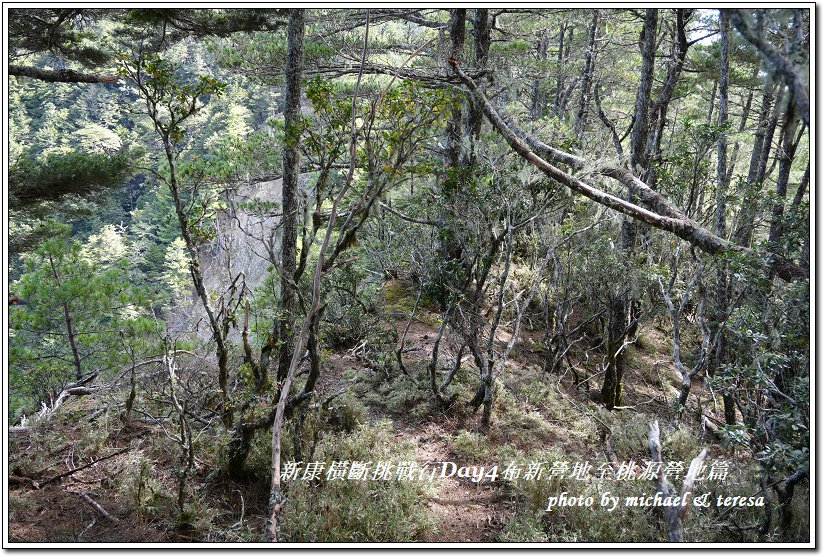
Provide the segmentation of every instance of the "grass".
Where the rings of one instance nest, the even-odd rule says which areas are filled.
[[[336,542],[413,541],[433,526],[428,515],[425,499],[433,487],[424,481],[371,480],[359,481],[327,480],[323,474],[318,482],[294,481],[287,486],[287,504],[284,514],[281,535],[285,541],[316,542]],[[396,462],[414,459],[414,445],[410,442],[399,441],[394,435],[391,421],[381,421],[374,424],[363,424],[352,433],[329,436],[322,441],[315,456],[315,460],[327,463],[335,461],[355,461],[375,463],[381,461]]]

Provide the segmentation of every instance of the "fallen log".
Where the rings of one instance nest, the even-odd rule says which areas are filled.
[[[107,511],[98,503],[85,493],[74,492],[79,496],[93,508],[103,517],[110,521],[115,523],[119,523],[121,521],[119,519]]]
[[[97,391],[95,388],[83,387],[76,387],[72,388],[67,388],[64,392],[68,395],[80,396],[92,394]]]
[[[28,485],[35,489],[39,489],[40,487],[39,483],[35,480],[31,478],[24,476],[13,475],[9,475],[9,487],[13,486]]]

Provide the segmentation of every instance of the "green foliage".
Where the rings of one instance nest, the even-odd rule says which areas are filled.
[[[128,323],[141,318],[143,301],[140,293],[126,282],[125,263],[122,259],[92,259],[99,254],[93,244],[87,249],[77,241],[69,239],[67,227],[55,226],[51,231],[50,237],[23,258],[25,271],[22,277],[12,285],[12,290],[24,302],[11,308],[9,317],[11,330],[10,375],[15,384],[14,392],[22,394],[30,400],[49,402],[68,380],[122,363],[124,355],[118,349],[118,335]],[[21,410],[23,400],[9,409],[12,415]]]
[[[388,378],[376,369],[371,373],[366,375],[356,387],[356,391],[370,407],[379,408],[391,416],[419,419],[430,411],[432,407],[430,403],[431,397],[420,385],[416,385],[408,376],[393,370],[394,375]],[[419,380],[424,380],[425,369],[417,368]]]
[[[48,200],[56,200],[69,195],[91,196],[121,185],[131,173],[135,152],[123,147],[113,152],[83,152],[53,153],[37,159],[26,152],[20,154],[9,169],[9,184],[10,208],[24,208]]]
[[[465,461],[472,464],[486,462],[490,457],[490,453],[487,440],[481,435],[477,433],[464,430],[460,430],[451,441],[451,450]]]
[[[236,275],[245,300],[217,318],[238,327],[228,332],[229,403],[253,420],[270,412],[276,374],[255,394],[250,363],[268,338],[279,312],[280,205],[277,191],[264,191],[281,172],[283,147],[300,147],[298,244],[312,270],[331,205],[346,182],[350,141],[355,141],[354,180],[340,203],[329,252],[340,255],[321,283],[319,394],[327,396],[350,383],[344,395],[314,397],[285,419],[283,458],[365,461],[415,459],[409,434],[369,420],[388,415],[408,425],[435,424],[454,457],[471,461],[578,461],[601,453],[606,434],[619,460],[647,458],[647,423],[659,419],[665,458],[687,462],[703,448],[732,454],[738,464],[727,482],[706,487],[722,494],[754,493],[810,465],[810,279],[784,284],[767,272],[767,259],[736,252],[699,256],[705,269],[682,317],[682,359],[696,362],[702,324],[722,329],[717,360],[711,357],[692,386],[706,413],[720,412],[706,398],[732,397],[738,423],[721,427],[716,438],[699,433],[690,410],[676,414],[658,401],[673,381],[666,327],[652,335],[649,318],[669,324],[657,281],[671,276],[670,259],[681,239],[641,225],[632,250],[621,247],[622,215],[569,192],[518,156],[486,120],[470,138],[471,102],[464,89],[447,86],[439,32],[418,19],[445,25],[447,11],[372,13],[366,72],[356,78],[364,35],[363,10],[312,10],[305,39],[304,105],[299,124],[286,130],[279,110],[286,52],[285,10],[14,8],[9,11],[9,51],[13,63],[54,68],[85,66],[108,75],[107,59],[119,49],[120,82],[101,84],[46,83],[21,77],[8,83],[10,242],[10,303],[9,417],[14,422],[52,400],[66,383],[98,370],[106,382],[140,358],[157,358],[163,333],[181,334],[177,347],[194,352],[198,367],[185,389],[201,390],[188,407],[197,426],[197,470],[186,487],[189,504],[180,513],[171,490],[178,447],[158,429],[113,478],[122,504],[154,525],[226,540],[259,538],[266,495],[246,496],[260,485],[223,484],[228,429],[210,424],[218,392],[202,321],[190,335],[179,331],[192,288],[184,231],[199,252],[209,300],[213,303]],[[751,248],[803,262],[808,256],[810,204],[805,193],[789,204],[810,155],[802,134],[785,198],[774,191],[774,168],[780,168],[780,130],[787,117],[787,96],[760,122],[764,91],[776,85],[757,49],[732,31],[728,105],[741,109],[723,127],[716,124],[720,47],[714,10],[660,10],[651,107],[649,145],[655,149],[645,179],[694,221],[712,230],[717,195],[726,194],[727,237],[748,217],[754,224]],[[600,172],[603,162],[625,165],[638,84],[640,12],[600,8],[593,82],[582,89],[592,10],[497,10],[487,69],[472,54],[469,20],[462,64],[495,106],[539,141],[587,157],[591,165],[562,169],[620,198],[626,188]],[[434,490],[423,483],[323,481],[288,483],[281,532],[288,541],[414,541],[433,526],[424,498]],[[546,478],[535,482],[503,482],[500,493],[513,513],[496,537],[503,541],[660,541],[667,535],[659,511],[566,508],[546,513],[546,498],[564,490],[579,495],[634,495],[654,489],[650,482],[570,481]],[[472,318],[448,328],[441,347],[443,368],[464,335],[485,336],[495,313],[502,249],[489,250],[511,223],[517,223],[500,333],[512,331],[513,296],[538,280],[538,296],[527,301],[522,338],[496,381],[491,429],[477,434],[465,403],[477,389],[478,371],[469,357],[447,390],[453,406],[442,408],[429,391],[428,350],[445,308]],[[110,411],[89,422],[89,397],[61,407],[47,423],[32,418],[31,452],[12,440],[22,474],[33,474],[54,464],[46,448],[71,442],[84,462],[100,454],[118,423]],[[607,412],[570,385],[569,371],[593,384],[603,374],[609,318],[624,295],[637,302],[640,340],[626,353],[625,393],[633,408]],[[808,535],[809,490],[804,482],[797,487],[792,528],[758,533],[764,510],[746,509],[732,515],[689,509],[686,536],[690,541],[788,541]],[[810,28],[805,11],[763,10],[758,17],[775,46],[803,59],[805,47],[794,42]],[[167,384],[141,365],[135,407],[153,416],[168,416]],[[678,16],[686,17],[691,44],[669,103],[662,103]],[[764,181],[747,180],[756,135],[774,115],[777,124]],[[264,427],[254,438],[247,468],[263,484],[271,471],[271,437]],[[398,334],[420,295],[402,374],[395,359]],[[681,295],[698,262],[681,247],[672,294]],[[728,191],[717,191],[717,139],[727,135]],[[310,270],[297,279],[297,322],[309,304]],[[224,488],[243,492],[243,518],[225,502]],[[766,246],[767,228],[783,203],[780,236]],[[247,311],[252,355],[245,354],[239,338]],[[242,224],[256,220],[265,226],[245,227],[244,252],[234,251]],[[182,232],[169,186],[173,189],[188,224]],[[623,156],[616,155],[613,134],[623,135]],[[567,348],[560,366],[543,366]],[[132,421],[121,434],[140,436]],[[457,144],[459,164],[446,162]],[[162,150],[143,151],[160,137]],[[535,271],[548,252],[546,270]]]
[[[328,278],[328,303],[322,328],[322,337],[328,346],[335,348],[350,347],[365,338],[377,325],[378,286],[373,279],[369,282],[367,272],[349,262],[335,269]]]
[[[87,66],[99,65],[109,59],[110,53],[101,47],[99,28],[92,26],[76,26],[77,18],[89,20],[103,14],[96,9],[54,8],[39,9],[35,18],[30,10],[18,8],[9,11],[8,21],[10,41],[10,48],[14,50],[17,56],[23,53],[31,53],[50,52],[78,62]]]
[[[178,299],[191,290],[191,281],[189,273],[189,260],[186,250],[184,241],[180,238],[176,238],[166,250],[165,263],[165,271],[163,275],[164,281],[171,292],[174,299]]]
[[[169,142],[169,146],[182,144],[187,130],[180,124],[202,108],[206,99],[210,96],[220,96],[227,85],[210,76],[202,75],[185,80],[178,79],[178,69],[174,63],[157,55],[147,54],[136,61],[130,61],[124,56],[120,63],[120,76],[132,79],[141,92],[149,107],[149,114],[156,128],[165,142]]]

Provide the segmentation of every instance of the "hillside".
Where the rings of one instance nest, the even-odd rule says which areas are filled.
[[[731,543],[738,547],[812,547],[814,375],[812,290],[815,286],[811,161],[812,7],[384,7],[350,8],[4,6],[7,29],[8,261],[3,294],[8,361],[3,413],[8,440],[8,546],[139,543],[173,544],[316,543],[516,544]]]
[[[726,496],[759,493],[753,478],[757,462],[721,443],[712,424],[724,422],[722,409],[700,404],[710,395],[699,381],[694,384],[695,404],[680,411],[670,403],[681,382],[671,362],[668,342],[659,324],[649,323],[630,351],[623,408],[609,413],[573,384],[568,369],[558,374],[539,371],[545,356],[526,330],[498,384],[495,418],[488,433],[480,433],[475,416],[459,404],[444,413],[426,390],[428,356],[438,329],[431,321],[438,316],[430,307],[411,323],[406,344],[406,366],[419,383],[364,356],[365,347],[328,354],[324,359],[325,381],[316,388],[319,410],[310,410],[308,418],[326,424],[314,455],[305,459],[369,457],[409,461],[437,470],[436,478],[357,488],[323,480],[309,491],[306,482],[287,483],[287,497],[304,498],[286,526],[286,541],[407,541],[430,542],[587,541],[657,542],[666,537],[666,522],[660,510],[623,508],[608,512],[596,502],[591,512],[574,506],[546,512],[547,498],[565,493],[578,497],[610,491],[623,497],[654,493],[654,480],[598,480],[600,465],[631,463],[639,477],[648,459],[647,426],[654,420],[660,421],[666,460],[687,463],[706,447],[708,460],[733,463],[730,475],[722,481],[699,481],[697,492]],[[70,397],[52,416],[32,419],[25,430],[12,433],[10,459],[13,480],[10,495],[10,533],[14,542],[255,542],[267,519],[266,480],[231,481],[222,477],[220,446],[201,441],[191,483],[192,499],[182,517],[175,512],[177,450],[167,427],[139,414],[124,422],[121,409],[129,387],[122,378],[88,395]],[[692,541],[759,541],[760,508],[713,508],[689,510],[684,536]],[[503,471],[509,463],[545,463],[544,475],[539,481],[439,477],[444,463]],[[148,390],[138,393],[136,408],[148,403],[164,385],[162,366],[145,365],[137,379]],[[793,504],[792,530],[783,535],[805,539],[808,495],[802,486]],[[585,482],[549,476],[554,463],[592,463],[594,470]],[[458,396],[471,392],[474,373],[466,367],[454,379]],[[267,438],[262,438],[250,459],[266,478]],[[403,332],[405,321],[392,319],[391,308],[414,299],[396,299],[382,309],[381,320]],[[202,372],[196,363],[181,357],[181,378]],[[96,464],[35,489],[33,485],[99,460]],[[404,517],[396,523],[385,513],[397,504]],[[317,511],[313,524],[304,523],[302,513]],[[83,499],[85,494],[102,507],[102,512]],[[396,292],[404,287],[390,283],[387,290]],[[203,423],[202,434],[217,426]]]

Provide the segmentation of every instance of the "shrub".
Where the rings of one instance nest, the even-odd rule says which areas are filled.
[[[281,536],[284,541],[303,542],[373,542],[385,541],[398,542],[415,540],[426,530],[432,527],[424,500],[430,488],[428,483],[414,481],[346,480],[326,480],[325,473],[318,482],[295,480],[286,484],[287,502],[282,516]],[[399,442],[393,435],[390,421],[382,421],[375,424],[363,424],[352,433],[332,435],[321,440],[314,459],[328,464],[334,461],[353,461],[368,462],[414,460],[414,445],[408,442]]]

